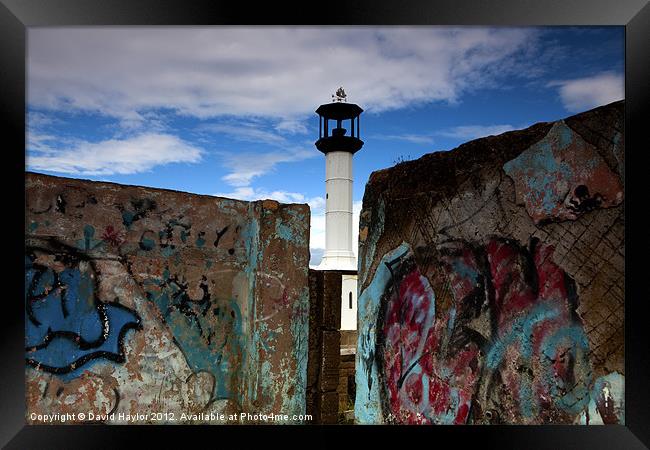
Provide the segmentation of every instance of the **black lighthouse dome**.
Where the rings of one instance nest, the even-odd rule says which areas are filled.
[[[315,144],[318,150],[324,153],[335,151],[346,151],[354,154],[356,151],[360,150],[364,143],[359,137],[359,117],[363,110],[356,104],[339,101],[319,106],[316,112],[319,116],[319,139]],[[343,121],[350,120],[350,132],[342,126]],[[330,119],[336,121],[336,127],[332,129],[330,135],[329,123]]]

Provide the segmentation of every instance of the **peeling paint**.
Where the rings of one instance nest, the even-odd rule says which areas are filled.
[[[623,187],[618,176],[610,169],[594,147],[589,144],[562,121],[555,123],[547,135],[516,158],[503,165],[504,171],[514,180],[518,202],[525,205],[527,211],[536,223],[548,220],[575,220],[578,216],[596,208],[606,208],[620,204],[623,199]]]

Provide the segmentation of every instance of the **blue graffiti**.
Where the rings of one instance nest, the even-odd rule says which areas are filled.
[[[47,267],[35,263],[31,257],[26,257],[25,287],[26,291],[26,362],[30,365],[45,371],[61,374],[71,372],[95,358],[103,358],[118,362],[123,362],[122,340],[127,330],[140,327],[140,319],[134,311],[115,303],[103,303],[96,300],[94,290],[94,281],[89,270],[80,270],[80,265],[57,272]]]
[[[591,381],[591,372],[589,371],[587,378],[574,386],[558,386],[557,383],[563,384],[559,378],[552,375],[552,362],[556,357],[556,349],[561,345],[568,349],[569,354],[576,362],[589,369],[590,365],[587,359],[587,353],[589,349],[588,341],[582,326],[575,325],[561,328],[555,332],[545,337],[541,344],[541,356],[540,361],[543,373],[540,378],[544,380],[557,406],[570,413],[577,413],[586,406],[589,401],[589,391],[588,387]],[[486,365],[489,370],[496,370],[504,359],[507,348],[513,345],[519,345],[522,360],[532,367],[533,347],[532,339],[534,326],[544,321],[557,319],[560,315],[560,311],[557,306],[545,302],[537,305],[525,316],[515,320],[508,333],[496,340],[486,356]],[[521,382],[519,394],[520,408],[523,417],[532,417],[537,413],[538,405],[533,402],[532,377],[523,376]]]
[[[158,286],[146,290],[147,298],[154,303],[161,312],[188,364],[194,372],[206,371],[214,375],[215,381],[213,396],[217,399],[230,398],[233,391],[232,381],[240,376],[242,368],[239,360],[244,360],[245,350],[241,311],[236,301],[231,299],[227,305],[222,302],[212,302],[205,281],[201,283],[201,289],[205,292],[202,299],[193,299],[188,295],[188,284],[182,282],[165,268],[162,278],[151,284]],[[214,329],[215,322],[220,323],[223,333],[216,333]]]
[[[571,357],[585,367],[589,368],[587,357],[589,349],[588,339],[581,326],[570,326],[559,330],[553,334],[546,337],[542,343],[542,365],[544,373],[541,379],[546,382],[557,405],[563,409],[573,414],[577,414],[586,407],[590,399],[589,385],[591,384],[591,372],[581,381],[572,386],[566,385],[560,377],[552,378],[551,371],[551,362],[555,357],[556,349],[560,346],[567,348]],[[553,382],[547,382],[553,378]]]
[[[567,163],[556,158],[551,143],[548,137],[532,146],[518,157],[504,164],[503,169],[509,176],[513,177],[517,174],[521,173],[530,189],[522,193],[528,203],[538,203],[546,214],[550,214],[564,198],[554,187],[560,180],[571,179],[573,174],[571,167]],[[560,148],[564,148],[570,144],[570,136],[567,143],[566,128],[559,128],[559,134]]]
[[[84,227],[83,232],[84,238],[77,241],[77,248],[86,251],[93,250],[98,247],[104,244],[104,241],[94,238],[95,230],[93,226],[87,224]]]

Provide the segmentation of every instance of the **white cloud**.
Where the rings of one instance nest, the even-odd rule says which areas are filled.
[[[326,200],[322,197],[307,198],[303,193],[284,191],[271,191],[263,189],[259,189],[249,186],[239,187],[232,191],[223,193],[217,193],[212,195],[249,201],[270,199],[283,203],[308,203],[312,211],[321,211],[324,207]]]
[[[331,93],[342,84],[352,100],[370,111],[379,111],[435,101],[455,102],[463,92],[491,85],[503,74],[526,74],[519,64],[535,48],[538,32],[533,29],[500,28],[400,27],[111,27],[75,28],[29,28],[28,33],[28,104],[44,109],[93,111],[118,118],[126,124],[137,124],[145,111],[160,108],[170,109],[180,114],[203,118],[225,115],[276,118],[278,130],[302,133],[301,118],[312,117],[316,106],[329,101]]]
[[[296,119],[284,119],[279,122],[275,127],[277,131],[292,134],[306,134],[308,131],[307,127],[304,122]]]
[[[390,135],[379,134],[370,136],[372,138],[386,140],[397,140],[409,142],[415,144],[433,144],[434,140],[433,136],[429,134],[404,134]]]
[[[50,114],[45,114],[45,113],[30,111],[27,116],[28,126],[29,130],[41,128],[59,122],[59,120],[55,118]]]
[[[27,146],[29,150],[39,152],[43,154],[51,154],[56,152],[56,150],[53,150],[52,146],[57,142],[58,138],[54,135],[45,133],[37,132],[31,132],[28,136],[28,142]]]
[[[559,86],[559,93],[563,106],[570,112],[579,112],[610,103],[624,98],[624,79],[622,75],[616,74],[610,72],[606,72],[594,76],[576,79],[550,82],[548,86],[552,87]]]
[[[132,174],[146,171],[156,166],[173,163],[195,163],[201,160],[202,150],[185,142],[173,135],[148,133],[124,139],[111,139],[98,142],[76,141],[62,148],[57,146],[61,144],[53,136],[43,135],[30,135],[28,144],[27,167],[31,170],[40,170],[71,174],[100,175],[125,174]]]
[[[220,162],[229,172],[221,179],[233,187],[248,187],[255,178],[274,170],[277,164],[303,161],[310,158],[317,157],[319,153],[301,147],[289,142],[283,135],[277,132],[277,126],[269,129],[268,121],[252,119],[242,120],[234,121],[228,120],[222,123],[204,123],[196,127],[196,131],[202,134],[206,132],[224,135],[238,141],[274,147],[281,149],[276,151],[251,152],[233,151],[217,151],[216,153],[220,158]]]
[[[119,125],[122,129],[117,131],[118,134],[123,131],[127,133],[134,133],[145,130],[149,132],[164,133],[168,126],[168,117],[162,113],[154,111],[142,111],[144,112],[129,111],[119,117]]]
[[[260,153],[236,153],[220,152],[221,160],[222,165],[231,171],[226,175],[221,179],[232,186],[242,187],[250,185],[253,179],[273,170],[276,164],[300,161],[310,158],[318,156],[313,150],[299,149],[287,149],[283,150]]]
[[[450,138],[467,140],[471,140],[491,135],[497,135],[516,129],[511,125],[503,124],[501,125],[467,125],[454,127],[444,130],[438,132],[439,135]]]
[[[310,248],[325,249],[326,245],[326,237],[325,232],[326,226],[325,211],[323,210],[321,211],[312,211],[311,218],[310,244]]]
[[[279,145],[286,144],[286,139],[282,136],[273,132],[264,130],[254,125],[243,122],[236,124],[215,124],[201,125],[198,129],[202,131],[208,131],[225,134],[237,140],[245,142],[268,144],[277,146]]]

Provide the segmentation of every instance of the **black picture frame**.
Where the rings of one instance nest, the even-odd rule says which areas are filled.
[[[3,192],[5,230],[2,249],[5,254],[4,291],[1,334],[2,376],[0,410],[0,443],[8,448],[118,448],[145,439],[158,439],[160,448],[170,448],[175,441],[198,446],[198,439],[222,440],[225,433],[238,433],[244,440],[252,436],[250,427],[82,426],[25,426],[24,343],[23,278],[24,223],[17,212],[24,209],[25,73],[26,28],[44,26],[159,25],[466,25],[624,25],[626,32],[625,118],[626,178],[626,235],[625,384],[626,426],[493,426],[441,427],[384,427],[362,426],[325,428],[313,426],[283,427],[257,427],[254,436],[266,444],[312,446],[325,444],[324,432],[335,430],[328,445],[352,445],[346,440],[354,433],[364,442],[370,439],[383,442],[387,437],[411,446],[418,440],[439,445],[443,440],[457,446],[469,443],[483,448],[516,449],[641,449],[650,446],[649,386],[650,368],[647,346],[647,304],[650,297],[644,258],[650,249],[644,226],[646,195],[644,152],[650,151],[648,134],[644,128],[650,102],[648,91],[650,76],[650,7],[647,0],[459,0],[398,2],[381,0],[333,3],[311,3],[309,8],[268,2],[263,4],[208,0],[0,0],[0,96],[5,188]],[[281,440],[274,436],[279,432],[285,436]]]

